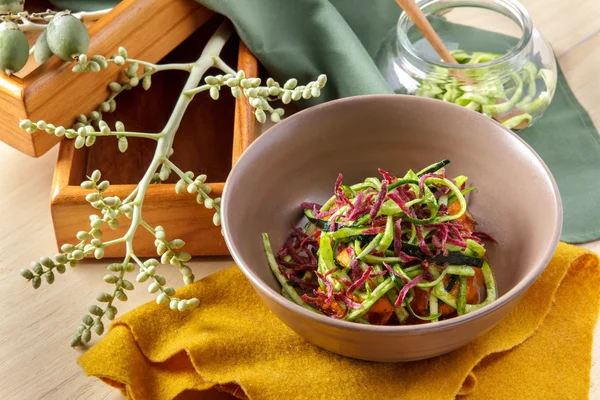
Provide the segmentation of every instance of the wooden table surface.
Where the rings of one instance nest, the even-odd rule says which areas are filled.
[[[2,215],[0,222],[0,400],[59,399],[120,399],[120,394],[94,378],[86,377],[75,362],[80,352],[69,348],[68,341],[77,323],[97,293],[106,289],[101,277],[105,275],[104,263],[89,261],[63,275],[50,287],[35,291],[19,275],[19,269],[41,256],[56,254],[56,249],[49,209],[49,197],[53,170],[57,154],[56,148],[39,159],[30,158],[0,143],[0,157],[3,166],[0,170],[0,208]],[[552,44],[566,77],[577,97],[592,116],[596,126],[600,126],[600,79],[597,79],[600,62],[600,0],[524,0],[533,17],[534,23]],[[199,278],[233,264],[229,257],[197,259],[190,263],[195,274]],[[600,331],[597,327],[590,398],[600,398]],[[146,290],[136,290],[129,295],[129,302],[119,304],[119,313],[124,312],[152,299]],[[177,286],[182,284],[178,271],[172,269],[164,275]],[[583,246],[600,253],[600,240]]]

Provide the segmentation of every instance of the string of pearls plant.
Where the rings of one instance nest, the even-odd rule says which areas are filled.
[[[33,54],[36,62],[41,65],[54,55],[65,61],[77,60],[78,55],[86,52],[89,45],[89,35],[83,21],[92,21],[98,19],[110,11],[110,8],[93,12],[70,13],[69,11],[58,11],[48,10],[44,12],[30,13],[24,10],[24,0],[0,0],[0,62],[0,70],[9,76],[23,68],[26,64],[31,54]],[[37,31],[41,33],[38,37],[34,46],[30,48],[24,32]]]
[[[21,270],[21,275],[37,289],[44,279],[49,284],[54,283],[55,273],[62,274],[68,267],[75,267],[84,257],[92,255],[98,259],[103,258],[106,247],[125,242],[126,254],[122,261],[107,265],[108,273],[103,280],[112,286],[112,290],[99,294],[96,298],[100,305],[91,305],[71,339],[71,346],[88,343],[93,332],[101,336],[104,331],[104,319],[113,320],[118,312],[114,300],[127,301],[127,291],[134,289],[134,284],[127,275],[137,269],[137,275],[134,280],[139,283],[148,282],[148,292],[157,294],[156,303],[169,305],[172,310],[184,311],[197,306],[200,302],[197,298],[184,299],[175,296],[175,291],[159,273],[161,266],[170,264],[178,268],[186,284],[194,282],[194,275],[187,263],[192,256],[182,249],[185,243],[180,239],[168,239],[163,227],[150,225],[143,220],[143,199],[150,184],[166,180],[172,172],[180,178],[175,187],[176,192],[194,195],[198,203],[214,211],[213,224],[220,225],[220,198],[211,196],[211,188],[205,175],[196,175],[191,171],[184,172],[169,159],[173,153],[173,142],[183,116],[195,95],[208,91],[212,99],[218,99],[222,91],[229,91],[236,99],[245,96],[254,109],[254,115],[259,122],[264,123],[268,115],[273,122],[278,122],[283,114],[283,108],[273,108],[271,102],[280,101],[285,104],[292,101],[319,96],[326,83],[325,74],[304,86],[299,86],[294,78],[282,85],[269,78],[263,86],[260,78],[246,78],[244,71],[235,71],[218,56],[233,32],[232,26],[225,21],[216,31],[206,45],[199,59],[192,63],[172,64],[155,64],[131,58],[123,47],[119,48],[118,53],[109,58],[99,55],[77,54],[72,71],[80,73],[92,73],[108,68],[112,65],[123,68],[125,78],[120,82],[112,82],[109,86],[111,95],[88,115],[80,115],[75,126],[68,128],[41,121],[21,120],[20,127],[31,133],[41,129],[53,135],[74,140],[75,147],[92,146],[98,137],[117,136],[119,151],[127,151],[129,138],[144,138],[156,141],[156,149],[145,173],[133,191],[125,199],[105,195],[110,183],[102,179],[100,171],[95,171],[80,185],[91,192],[85,198],[98,213],[90,215],[90,230],[76,233],[77,242],[65,244],[54,258],[45,257],[33,263],[30,268]],[[189,72],[189,76],[166,124],[160,132],[153,133],[129,131],[120,121],[112,129],[102,118],[103,114],[115,111],[118,94],[141,85],[146,90],[150,90],[153,74],[167,70],[181,70]],[[160,258],[153,258],[143,261],[136,255],[133,245],[134,236],[140,226],[154,235],[157,254]],[[103,242],[102,228],[116,229],[124,218],[129,218],[129,227],[124,237]],[[216,76],[203,76],[211,66],[219,69],[224,73]]]

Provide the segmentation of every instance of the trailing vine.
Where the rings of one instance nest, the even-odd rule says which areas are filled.
[[[128,151],[128,138],[144,138],[156,141],[155,152],[144,174],[133,191],[125,198],[104,195],[111,184],[96,169],[80,186],[90,192],[85,198],[96,211],[89,218],[89,230],[77,232],[75,242],[63,245],[54,259],[46,257],[32,263],[31,268],[21,269],[21,275],[30,282],[35,289],[40,288],[43,279],[50,285],[54,282],[56,274],[62,274],[70,267],[75,267],[85,257],[103,258],[106,247],[125,243],[126,253],[121,261],[107,266],[109,272],[103,280],[113,288],[96,296],[98,303],[91,305],[71,339],[72,346],[88,343],[93,333],[103,335],[105,319],[113,320],[117,314],[116,300],[127,301],[127,291],[134,289],[134,282],[147,284],[148,292],[155,294],[157,304],[168,304],[172,310],[184,311],[201,304],[197,298],[183,299],[176,296],[174,288],[167,285],[166,279],[158,272],[167,264],[178,268],[186,284],[194,282],[194,275],[187,263],[191,258],[190,254],[182,250],[185,244],[183,240],[168,238],[163,226],[150,226],[143,218],[143,205],[147,189],[151,183],[165,181],[173,172],[180,178],[174,187],[177,193],[186,192],[196,197],[197,203],[213,211],[213,224],[220,225],[220,197],[214,197],[206,175],[182,170],[169,159],[173,153],[173,141],[185,112],[196,95],[206,91],[216,101],[225,90],[236,98],[245,97],[254,110],[254,115],[261,124],[268,118],[277,123],[284,114],[283,108],[276,108],[272,105],[279,100],[283,103],[319,96],[327,81],[323,74],[316,81],[300,86],[295,79],[290,79],[282,85],[269,77],[263,86],[261,78],[247,77],[243,71],[235,71],[220,58],[220,52],[233,33],[232,25],[225,21],[209,39],[200,57],[195,62],[176,64],[157,64],[131,58],[123,47],[110,57],[100,55],[86,56],[85,51],[73,53],[82,47],[71,46],[63,51],[66,59],[74,62],[72,69],[74,73],[92,73],[116,66],[123,70],[124,81],[109,83],[110,96],[88,115],[81,114],[72,127],[57,126],[49,122],[22,120],[19,127],[31,133],[41,130],[53,135],[73,140],[76,148],[92,146],[99,137],[116,136],[120,152]],[[116,111],[118,94],[141,86],[145,90],[150,90],[153,75],[168,70],[188,71],[189,76],[165,126],[158,132],[139,132],[128,130],[119,120],[112,128],[103,118],[103,114]],[[155,238],[157,257],[142,261],[136,254],[132,243],[139,227],[150,232]],[[116,229],[121,224],[128,224],[127,232],[119,238],[103,242],[103,229]],[[36,19],[73,17],[77,14],[47,12],[42,15],[26,14],[31,25]],[[25,14],[18,12],[19,19],[9,14],[7,18],[23,24]],[[215,76],[205,75],[208,69],[215,67],[223,72]],[[85,36],[77,27],[70,34]],[[129,277],[137,269],[135,279]],[[47,41],[53,39],[49,31]],[[82,44],[81,39],[72,42]]]

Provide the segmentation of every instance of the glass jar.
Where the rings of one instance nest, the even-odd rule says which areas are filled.
[[[512,130],[519,130],[531,125],[542,115],[552,100],[556,86],[557,67],[552,49],[533,26],[530,16],[522,4],[515,0],[421,0],[418,4],[459,64],[444,63],[405,13],[401,14],[396,28],[392,30],[380,48],[377,58],[378,67],[396,93],[424,96],[454,103],[484,114],[497,120]]]

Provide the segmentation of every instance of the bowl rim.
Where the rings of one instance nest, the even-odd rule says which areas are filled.
[[[233,243],[229,230],[227,200],[231,179],[242,166],[244,158],[265,140],[265,134],[260,135],[243,153],[231,170],[223,188],[221,213],[223,234],[227,246],[236,264],[250,281],[252,286],[289,311],[307,318],[319,323],[346,330],[390,334],[397,333],[410,334],[427,333],[447,330],[456,326],[472,322],[493,313],[508,304],[521,295],[537,280],[549,263],[558,245],[562,228],[563,214],[561,197],[555,179],[545,163],[533,148],[515,133],[493,119],[460,106],[438,100],[410,95],[388,94],[377,94],[373,95],[361,95],[333,100],[299,111],[268,130],[276,129],[287,121],[297,119],[318,110],[335,107],[341,104],[367,102],[375,100],[396,101],[402,97],[403,101],[427,103],[431,106],[453,109],[456,114],[473,113],[477,114],[476,118],[481,118],[500,127],[507,134],[516,140],[528,150],[541,165],[551,183],[557,216],[552,234],[552,239],[544,251],[543,257],[527,275],[507,292],[488,305],[470,313],[430,324],[385,326],[360,324],[355,322],[335,319],[310,311],[287,299],[273,289],[255,274],[252,269],[245,266]],[[469,114],[472,118],[475,114]]]

